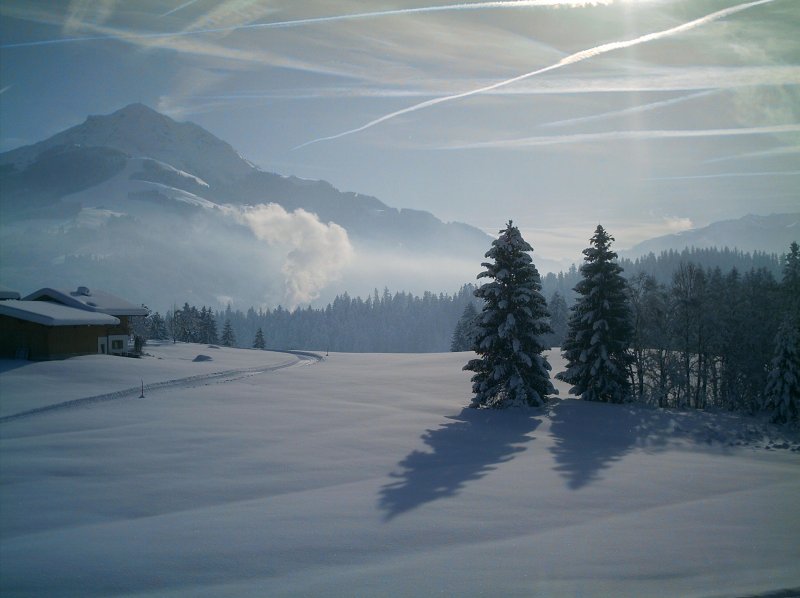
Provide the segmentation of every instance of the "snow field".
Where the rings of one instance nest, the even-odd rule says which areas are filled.
[[[177,379],[199,376],[208,376],[225,371],[286,366],[295,362],[298,358],[286,353],[263,352],[206,345],[150,341],[145,348],[146,357],[139,359],[131,359],[108,355],[87,355],[59,361],[39,362],[0,360],[0,418],[31,410],[87,397],[117,392],[145,385],[162,383]],[[210,361],[193,361],[199,354],[211,357]]]
[[[482,411],[463,409],[470,399],[469,373],[460,371],[470,354],[334,354],[318,363],[194,385],[155,389],[143,399],[124,398],[0,422],[0,590],[4,596],[483,596],[736,596],[800,587],[800,506],[800,453],[766,450],[757,442],[731,447],[753,423],[741,418],[559,400],[546,411]],[[191,345],[166,345],[146,349],[162,359],[87,358],[22,366],[0,372],[0,405],[7,414],[33,396],[39,401],[102,394],[126,388],[125,372],[158,372],[165,381],[217,370],[287,364],[292,355]],[[213,362],[190,362],[199,353],[213,355]],[[554,374],[560,362],[550,355]]]

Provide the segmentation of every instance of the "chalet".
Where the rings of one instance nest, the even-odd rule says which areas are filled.
[[[70,356],[96,353],[107,354],[124,354],[130,351],[130,318],[136,316],[147,316],[148,310],[103,291],[92,291],[86,287],[79,287],[74,292],[44,287],[20,300],[16,297],[0,301],[0,356],[38,360],[66,358]]]
[[[50,302],[16,300],[0,300],[0,356],[9,358],[39,360],[58,359],[79,355],[101,352],[99,348],[100,339],[117,338],[120,331],[120,320],[114,316],[73,308]]]

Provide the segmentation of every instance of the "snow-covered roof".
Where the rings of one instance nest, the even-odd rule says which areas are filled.
[[[16,299],[20,299],[20,294],[16,291],[2,285],[0,285],[0,300]]]
[[[0,302],[0,314],[18,319],[48,326],[95,325],[118,325],[120,322],[118,318],[102,313],[98,313],[71,307],[48,301],[8,300]]]
[[[112,294],[102,291],[94,290],[81,286],[77,290],[71,291],[61,289],[45,288],[40,289],[23,298],[27,301],[53,301],[74,308],[117,316],[148,316],[148,309],[133,304]]]

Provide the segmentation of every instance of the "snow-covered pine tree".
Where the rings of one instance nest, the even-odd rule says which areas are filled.
[[[602,226],[598,225],[587,249],[583,251],[585,259],[580,271],[582,278],[574,289],[580,295],[571,310],[567,336],[562,347],[563,354],[567,361],[567,370],[558,374],[557,378],[573,385],[571,392],[585,400],[620,403],[628,399],[630,392],[629,369],[633,359],[628,350],[632,336],[631,316],[626,293],[626,281],[621,275],[622,269],[616,262],[617,254],[609,248],[613,239]]]
[[[786,319],[781,327],[776,337],[775,352],[766,384],[763,409],[769,413],[774,422],[783,423],[800,420],[800,331],[796,320]]]
[[[253,348],[258,349],[265,349],[265,340],[263,334],[262,327],[258,327],[253,344]]]
[[[481,263],[485,269],[477,278],[491,278],[473,293],[485,302],[478,321],[475,349],[480,357],[469,362],[463,369],[475,372],[472,378],[474,397],[470,407],[505,408],[515,406],[542,406],[550,395],[558,394],[550,379],[551,366],[542,354],[544,348],[541,337],[551,332],[545,299],[541,293],[541,278],[529,254],[533,249],[522,237],[518,229],[510,220],[485,256],[492,261]]]
[[[224,325],[223,330],[221,341],[224,346],[231,347],[236,344],[235,334],[234,333],[231,325],[230,320],[226,320]]]
[[[200,312],[199,329],[200,342],[208,344],[215,344],[219,342],[216,323],[216,319],[211,309],[203,306]]]
[[[453,333],[450,350],[456,352],[469,351],[473,349],[475,342],[478,313],[472,301],[469,301],[465,307]]]
[[[148,338],[155,340],[164,340],[170,337],[167,328],[164,318],[157,311],[148,316]]]

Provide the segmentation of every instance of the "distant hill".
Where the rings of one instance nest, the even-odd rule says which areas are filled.
[[[670,250],[680,251],[687,247],[704,248],[733,248],[747,252],[755,251],[780,254],[786,253],[791,242],[800,240],[800,212],[789,214],[774,214],[767,216],[748,215],[739,219],[716,222],[704,227],[680,232],[643,241],[629,249],[620,251],[620,255],[631,259],[651,253],[657,254]]]

